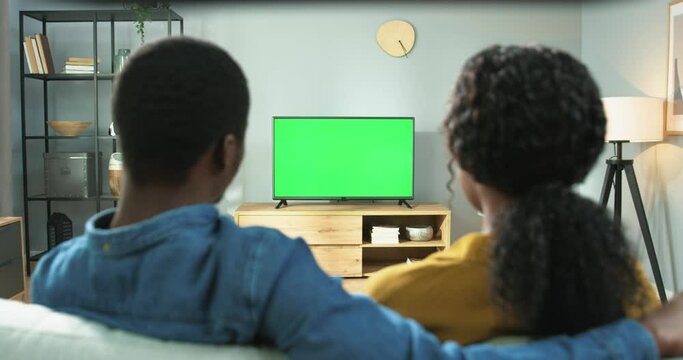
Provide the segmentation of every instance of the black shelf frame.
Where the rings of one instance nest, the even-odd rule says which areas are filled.
[[[42,140],[46,139],[51,140],[91,140],[96,138],[102,140],[116,140],[116,136],[103,136],[99,135],[97,136],[93,135],[77,136],[53,136],[47,135],[49,136],[25,136],[26,140]]]
[[[118,201],[119,197],[107,194],[100,194],[99,196],[83,197],[51,197],[44,194],[28,196],[28,201]]]
[[[25,74],[25,78],[48,81],[82,81],[105,80],[113,80],[115,74],[98,74],[94,77],[93,74],[69,74],[58,73],[54,74]]]
[[[84,201],[95,202],[97,211],[101,211],[101,203],[113,201],[115,206],[119,198],[106,194],[102,195],[101,162],[99,157],[95,155],[95,164],[97,195],[92,197],[80,198],[51,197],[44,195],[29,195],[27,166],[28,162],[27,143],[31,140],[42,140],[44,145],[44,153],[50,153],[50,141],[87,140],[92,140],[97,155],[100,151],[100,140],[111,140],[116,152],[116,138],[112,136],[100,136],[99,131],[99,91],[98,86],[100,81],[110,81],[115,78],[113,60],[109,73],[100,73],[98,62],[94,61],[94,74],[26,74],[26,69],[23,45],[25,33],[25,20],[41,22],[41,34],[48,34],[48,23],[92,23],[92,59],[98,59],[98,23],[110,22],[110,48],[112,60],[115,54],[115,22],[132,22],[136,20],[135,12],[131,10],[67,10],[63,11],[19,11],[19,41],[18,45],[20,62],[20,110],[21,116],[24,217],[24,246],[26,262],[26,274],[30,276],[30,262],[38,260],[45,252],[31,256],[30,247],[31,240],[30,235],[29,202],[41,202],[45,204],[48,217],[51,213],[52,202],[63,201]],[[48,119],[48,83],[54,81],[93,81],[94,120],[95,134],[82,136],[50,136],[47,123]],[[25,83],[26,79],[42,81],[43,103],[43,136],[29,136],[26,132],[26,104]],[[171,36],[173,32],[173,26],[175,22],[179,23],[179,34],[184,35],[184,19],[174,11],[170,9],[150,9],[151,21],[167,21],[167,35]]]

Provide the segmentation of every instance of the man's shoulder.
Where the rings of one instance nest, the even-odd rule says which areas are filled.
[[[42,256],[39,261],[36,268],[33,272],[31,277],[33,296],[35,300],[37,293],[42,293],[43,288],[49,284],[55,284],[52,280],[61,276],[71,270],[71,267],[78,266],[84,262],[76,260],[87,253],[87,240],[85,236],[81,235],[67,241],[51,249]]]
[[[62,243],[55,247],[47,251],[41,258],[38,265],[48,264],[61,259],[65,257],[73,256],[82,252],[88,248],[87,239],[85,235],[80,235]]]

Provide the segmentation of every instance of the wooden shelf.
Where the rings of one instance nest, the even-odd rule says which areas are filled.
[[[434,240],[423,241],[399,240],[399,244],[373,244],[369,241],[364,241],[362,245],[363,248],[389,248],[412,247],[447,247],[443,240],[439,239]]]
[[[400,264],[405,263],[405,261],[401,262],[395,261],[367,261],[363,263],[362,272],[365,277],[371,276],[375,273],[386,267]]]

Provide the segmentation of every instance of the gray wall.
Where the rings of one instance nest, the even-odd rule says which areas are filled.
[[[9,38],[8,13],[9,9],[8,4],[8,0],[0,0],[0,216],[6,216],[11,215],[13,210],[12,203],[12,190],[11,177],[12,173],[11,164],[11,148],[12,140],[11,133],[10,90],[9,78],[10,70],[10,57],[7,51]]]
[[[185,18],[185,33],[213,41],[227,49],[242,64],[250,83],[252,101],[247,138],[246,156],[241,174],[229,194],[232,201],[223,205],[227,210],[241,201],[271,201],[271,116],[276,115],[359,115],[378,116],[409,115],[416,116],[416,201],[435,201],[446,203],[449,197],[445,187],[448,177],[446,169],[447,158],[439,127],[446,110],[450,91],[465,59],[485,46],[497,43],[541,43],[559,47],[579,56],[581,51],[581,7],[580,3],[538,2],[523,3],[497,2],[457,2],[389,3],[334,2],[323,4],[308,2],[281,4],[276,2],[180,4],[173,7]],[[384,54],[375,43],[375,31],[382,22],[396,18],[409,20],[417,29],[417,44],[408,59],[396,59]],[[86,118],[92,114],[89,90],[70,85],[50,100],[56,107],[50,110],[53,118]],[[89,29],[61,25],[50,32],[57,64],[70,54],[85,52],[90,41]],[[21,200],[20,186],[19,97],[18,74],[13,72],[12,91],[14,131],[14,171],[16,200],[15,209],[20,212]],[[453,202],[453,236],[478,229],[480,219],[458,191]],[[11,40],[17,37],[17,11],[21,9],[82,8],[83,4],[64,2],[30,0],[10,3]],[[117,35],[117,47],[135,46],[135,34],[129,31]],[[11,42],[12,69],[18,68],[18,55],[15,44]],[[41,180],[40,168],[32,167],[35,179]],[[45,226],[41,218],[34,224],[40,232]],[[106,105],[99,115],[107,120]],[[34,243],[31,248],[38,249],[45,245]],[[29,112],[39,113],[40,108],[30,108]],[[78,226],[84,221],[84,216],[78,216]],[[104,53],[102,61],[109,62]]]
[[[582,9],[582,59],[588,65],[602,90],[603,96],[648,96],[665,98],[666,86],[668,0],[639,0],[622,2],[584,2]],[[683,223],[679,220],[683,214],[683,148],[683,137],[673,136],[658,144],[625,144],[625,156],[636,159],[634,165],[665,283],[668,289],[681,291],[683,287],[683,263],[674,261],[683,257]],[[650,270],[637,221],[627,188],[623,190],[624,202],[624,222],[627,233],[637,249],[646,269]],[[604,166],[597,166],[580,190],[591,197],[598,200],[604,172]],[[603,159],[612,155],[612,149],[605,149]]]
[[[446,109],[450,91],[465,59],[485,46],[497,43],[544,43],[565,49],[579,56],[580,52],[580,4],[487,2],[483,4],[462,2],[451,4],[443,2],[418,4],[364,3],[346,3],[291,5],[269,3],[254,5],[239,5],[175,6],[186,19],[186,34],[209,39],[228,49],[245,68],[252,91],[253,101],[247,138],[247,152],[243,168],[245,201],[271,201],[272,152],[270,119],[274,115],[363,115],[378,116],[411,115],[416,117],[416,200],[447,202],[449,195],[445,187],[448,177],[445,147],[438,129]],[[416,28],[417,44],[407,59],[391,58],[379,49],[375,41],[375,31],[382,22],[396,18],[409,20]],[[461,194],[457,193],[453,203],[454,236],[477,229],[480,220]]]

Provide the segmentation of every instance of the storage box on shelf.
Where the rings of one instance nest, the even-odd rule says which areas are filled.
[[[108,135],[105,127],[109,126],[111,118],[100,119],[99,83],[111,84],[115,73],[114,60],[110,66],[101,66],[100,61],[104,56],[114,58],[116,49],[115,29],[118,23],[131,27],[137,16],[133,10],[76,10],[74,11],[20,11],[19,16],[19,50],[21,55],[19,63],[20,81],[23,164],[24,212],[24,242],[25,270],[30,274],[29,259],[37,260],[42,253],[30,257],[31,242],[35,240],[31,231],[31,209],[28,202],[43,204],[48,216],[53,213],[53,203],[65,201],[75,202],[86,201],[94,205],[94,211],[100,211],[103,204],[109,206],[116,204],[117,197],[107,193],[104,189],[108,189],[103,161],[99,156],[84,159],[83,167],[86,180],[81,196],[76,196],[71,192],[65,193],[53,192],[55,184],[51,182],[43,193],[29,187],[29,176],[44,176],[44,172],[34,172],[29,175],[28,169],[35,167],[28,164],[43,160],[39,156],[52,160],[55,155],[55,142],[75,141],[83,153],[100,154],[104,145],[110,146],[116,152],[116,138]],[[77,59],[67,58],[65,64],[78,60],[87,62],[93,69],[88,73],[57,73],[55,69],[36,73],[37,69],[31,62],[39,60],[34,55],[32,59],[25,50],[27,46],[26,39],[44,38],[46,45],[48,32],[56,23],[83,23],[92,25],[92,53],[86,58]],[[50,104],[48,100],[60,95],[48,96],[50,92],[49,84],[56,81],[61,83],[70,82],[92,82],[93,97],[85,100],[84,106],[94,105],[92,117],[85,119],[67,119],[71,120],[86,120],[93,123],[82,133],[71,131],[61,134],[49,129],[48,121],[61,120],[49,118]],[[167,35],[174,33],[183,33],[184,19],[171,9],[152,9],[149,20],[167,23]],[[48,63],[59,64],[66,59],[55,59],[54,55],[60,53],[59,48],[51,47],[50,51],[40,52],[39,59]],[[42,99],[38,96],[27,96],[26,82],[42,82]],[[42,143],[42,154],[27,153],[27,148],[34,148],[35,142]],[[101,47],[97,48],[102,38],[108,38],[109,50],[102,54]],[[102,23],[109,23],[109,33],[103,36],[97,35]],[[50,171],[50,163],[44,169],[53,178],[66,175]],[[29,133],[31,127],[26,124],[35,124],[40,121],[38,133]],[[26,30],[40,26],[40,31],[36,34],[31,34]],[[42,106],[42,111],[27,112],[27,108]],[[73,182],[72,185],[84,185]]]
[[[47,196],[52,197],[65,197],[84,198],[96,196],[97,192],[96,180],[95,157],[95,153],[45,153],[45,187]]]
[[[439,204],[431,203],[415,204],[412,209],[391,204],[338,205],[332,204],[293,204],[281,209],[275,209],[273,203],[244,203],[237,209],[234,216],[237,224],[241,226],[265,226],[278,229],[290,237],[302,237],[307,243],[321,268],[331,275],[346,277],[366,277],[386,266],[406,262],[407,259],[418,259],[423,258],[436,251],[450,247],[450,238],[451,210]],[[398,244],[371,244],[370,239],[370,231],[374,225],[398,225],[401,229]],[[427,241],[410,241],[405,236],[405,226],[417,224],[430,225],[434,230],[434,239]]]

